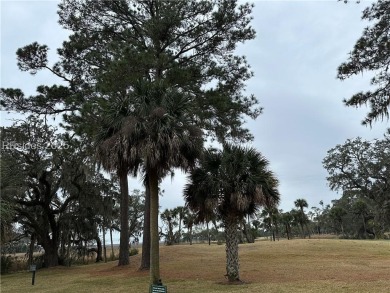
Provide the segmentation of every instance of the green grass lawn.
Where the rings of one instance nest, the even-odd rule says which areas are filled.
[[[390,292],[390,241],[378,241],[319,239],[295,240],[282,240],[278,242],[259,241],[254,244],[240,244],[240,272],[243,283],[238,285],[228,285],[224,277],[225,271],[225,246],[214,244],[210,246],[206,244],[163,246],[160,250],[161,277],[169,293],[221,292],[243,292],[247,293],[266,292],[371,292]],[[116,262],[103,263],[66,268],[62,267],[37,270],[35,284],[31,285],[32,273],[24,272],[1,276],[1,293],[32,292],[124,292],[129,293],[148,292],[149,273],[137,271],[140,261],[140,255],[131,257],[131,264],[127,267],[118,267]]]

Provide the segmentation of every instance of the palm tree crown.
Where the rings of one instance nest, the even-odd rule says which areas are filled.
[[[295,206],[301,210],[301,212],[303,212],[303,208],[306,207],[308,207],[308,204],[306,200],[304,199],[298,199],[294,201]]]
[[[244,216],[254,214],[259,207],[267,205],[272,202],[275,206],[279,201],[279,194],[277,188],[278,182],[273,173],[268,168],[268,161],[258,152],[255,149],[225,144],[223,151],[212,149],[206,150],[203,155],[198,167],[192,171],[188,183],[185,188],[184,195],[188,206],[197,212],[200,218],[204,219],[208,213],[216,213],[223,217],[233,217],[241,220]]]

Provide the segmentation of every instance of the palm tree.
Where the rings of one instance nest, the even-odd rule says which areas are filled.
[[[194,165],[196,159],[202,151],[203,144],[202,131],[196,126],[192,116],[193,109],[191,108],[193,97],[184,95],[180,91],[168,88],[161,82],[152,83],[139,81],[134,86],[127,97],[125,114],[126,118],[124,125],[119,132],[123,137],[120,141],[125,146],[123,154],[125,154],[127,165],[139,167],[133,162],[142,162],[142,167],[147,177],[150,195],[150,214],[151,248],[150,273],[152,284],[158,284],[160,278],[159,267],[159,238],[158,231],[159,183],[163,177],[175,167],[182,168],[185,172]]]
[[[184,195],[188,206],[197,213],[197,218],[205,220],[208,214],[213,213],[218,214],[221,218],[224,224],[226,239],[226,253],[227,261],[226,265],[227,277],[229,281],[239,281],[238,242],[238,234],[237,236],[238,225],[247,215],[251,215],[255,213],[259,207],[265,205],[267,201],[277,203],[279,200],[279,194],[277,188],[277,181],[273,173],[267,169],[268,165],[268,161],[258,152],[255,149],[225,144],[223,150],[210,149],[206,151],[201,159],[198,167],[192,171],[184,191]]]
[[[293,221],[293,215],[289,212],[282,213],[281,211],[281,223],[284,225],[287,238],[289,241],[291,238],[291,224]]]
[[[188,233],[188,239],[190,243],[191,246],[192,244],[192,238],[193,234],[192,231],[196,221],[196,216],[191,210],[187,208],[185,211],[184,217],[183,218],[183,222],[187,229]]]
[[[306,228],[310,239],[310,232],[307,226],[307,222],[308,220],[306,215],[305,214],[303,209],[308,207],[308,204],[306,200],[304,199],[298,199],[294,201],[295,206],[300,209],[300,214],[299,223],[301,227],[302,233],[302,237],[305,238],[304,226],[305,224]]]
[[[274,206],[269,206],[271,207],[266,206],[263,210],[260,216],[263,218],[264,222],[271,233],[272,234],[271,241],[275,241],[277,236],[278,240],[279,240],[279,227],[278,229],[279,214],[278,209]]]
[[[306,200],[304,199],[298,199],[294,201],[295,206],[300,209],[301,213],[304,213],[303,209],[306,207],[307,209],[308,205],[308,204]]]
[[[178,217],[178,223],[179,225],[177,235],[177,239],[176,239],[180,244],[181,234],[181,226],[184,216],[185,216],[186,208],[182,206],[177,206],[179,207],[174,208],[173,212],[175,217]]]
[[[128,101],[125,96],[121,96],[112,101],[105,116],[103,116],[101,127],[96,137],[95,143],[97,151],[96,154],[98,160],[105,170],[110,171],[114,171],[119,179],[120,189],[120,240],[119,259],[118,266],[129,265],[129,225],[128,216],[129,204],[128,181],[128,174],[132,169],[135,174],[140,163],[139,159],[128,155],[128,150],[132,142],[127,138],[126,133],[132,130],[134,118],[128,115],[127,110],[128,106]]]

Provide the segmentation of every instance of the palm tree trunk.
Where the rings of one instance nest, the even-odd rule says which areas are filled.
[[[142,270],[149,270],[150,268],[150,252],[151,244],[150,239],[151,235],[150,228],[150,191],[149,184],[148,179],[145,185],[145,206],[144,217],[143,236],[142,251],[142,255],[141,264],[139,269]],[[147,174],[146,177],[147,179]]]
[[[300,225],[302,233],[302,238],[305,239],[305,234],[304,230],[303,223],[300,223]]]
[[[238,281],[239,279],[239,269],[238,246],[238,241],[239,243],[237,232],[237,222],[232,219],[227,218],[225,221],[226,248],[226,256],[227,260],[226,267],[227,274],[226,275],[229,281],[229,282]]]
[[[190,245],[192,245],[192,224],[189,229],[189,237]]]
[[[118,266],[127,265],[129,264],[129,225],[128,218],[129,202],[128,187],[128,183],[127,172],[124,171],[123,170],[119,176],[121,197],[120,200],[120,223],[121,227],[120,234],[120,240],[119,259]]]
[[[148,173],[149,177],[150,199],[150,232],[151,246],[150,253],[151,251],[150,268],[150,283],[157,285],[160,279],[159,260],[159,244],[158,221],[159,208],[158,181],[158,176],[156,170],[150,170]]]

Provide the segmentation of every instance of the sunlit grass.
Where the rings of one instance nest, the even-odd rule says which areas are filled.
[[[390,241],[368,241],[319,239],[295,240],[282,240],[278,242],[260,241],[253,244],[240,245],[240,272],[243,283],[239,285],[228,285],[224,277],[225,271],[225,246],[214,244],[210,246],[206,244],[166,246],[161,247],[161,276],[164,284],[168,286],[168,293],[221,292],[322,292],[390,292]],[[31,273],[25,272],[1,276],[1,292],[114,292],[148,292],[149,272],[139,272],[140,255],[131,257],[131,265],[125,268],[117,266],[117,262],[111,262],[65,268],[42,269],[36,272],[35,286],[31,286]]]

